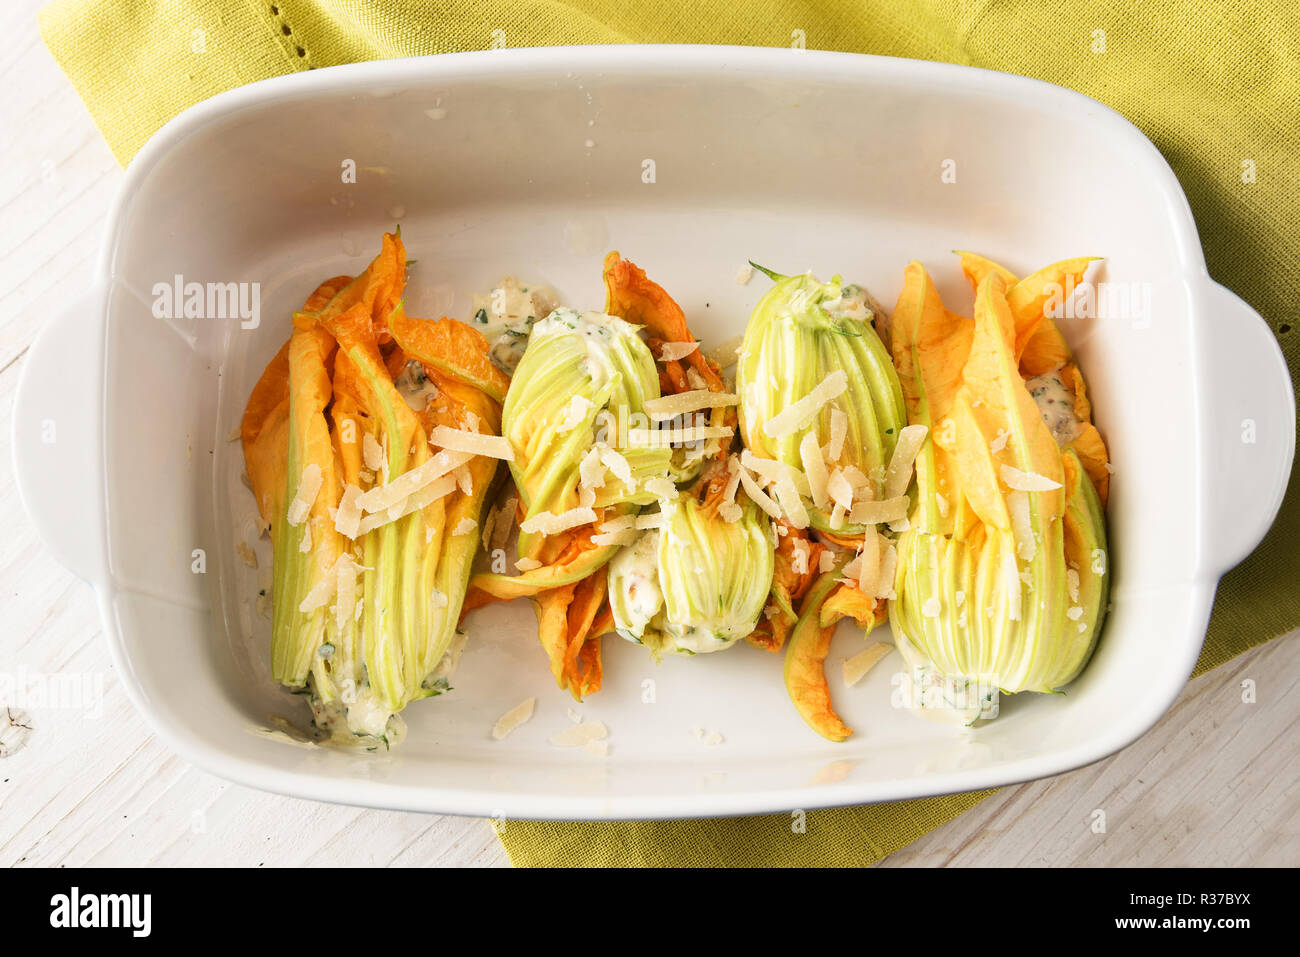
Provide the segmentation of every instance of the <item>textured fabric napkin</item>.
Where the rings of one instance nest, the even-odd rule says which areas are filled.
[[[700,0],[694,2],[591,0],[59,0],[41,11],[42,34],[119,160],[125,164],[160,125],[190,105],[221,91],[269,76],[356,61],[506,46],[636,42],[713,43],[809,47],[941,60],[1027,75],[1077,89],[1115,108],[1142,129],[1167,157],[1190,199],[1212,275],[1257,308],[1278,334],[1295,380],[1300,361],[1300,202],[1300,32],[1291,0],[1242,0],[1234,4],[1028,0],[1010,4],[979,0]],[[804,834],[793,835],[789,815],[669,822],[593,823],[507,822],[500,836],[514,863],[522,865],[870,865],[977,803],[992,792],[978,793],[809,813]],[[1300,625],[1300,486],[1293,478],[1282,513],[1264,544],[1222,580],[1197,674]]]

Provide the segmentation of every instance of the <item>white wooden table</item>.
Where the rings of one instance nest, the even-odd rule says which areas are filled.
[[[26,738],[0,761],[0,865],[509,865],[487,821],[349,808],[275,796],[226,783],[186,764],[157,742],[127,700],[111,669],[89,586],[72,577],[45,552],[21,510],[12,473],[10,421],[23,356],[52,307],[85,288],[105,215],[121,173],[80,101],[40,41],[34,14],[44,0],[8,0],[0,10],[0,33],[9,39],[0,63],[0,383],[0,673],[83,675],[102,682],[102,713],[95,716],[74,708],[29,708],[30,732],[10,727],[0,700],[0,740]],[[1170,713],[1142,740],[1108,760],[1061,777],[1009,788],[890,858],[884,865],[1293,865],[1300,861],[1300,761],[1296,761],[1300,713],[1300,645],[1292,634],[1191,683]],[[1255,680],[1257,701],[1243,703],[1241,682]]]

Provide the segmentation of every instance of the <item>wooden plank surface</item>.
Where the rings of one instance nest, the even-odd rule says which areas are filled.
[[[122,175],[85,110],[39,39],[34,15],[42,0],[10,0],[0,11],[0,26],[10,41],[0,67],[0,166],[8,174],[0,179],[0,513],[5,516],[0,548],[0,672],[54,674],[87,682],[98,708],[34,707],[13,717],[32,729],[4,728],[9,718],[0,701],[0,742],[14,742],[0,760],[0,865],[249,865],[509,866],[487,821],[335,806],[271,795],[224,782],[187,765],[156,741],[129,703],[110,666],[90,588],[67,573],[44,551],[18,500],[11,464],[10,420],[24,353],[52,309],[85,288],[106,212]],[[885,866],[996,865],[1293,865],[1300,861],[1300,762],[1295,761],[1300,705],[1300,644],[1292,635],[1248,654],[1189,685],[1172,711],[1142,740],[1109,760],[1056,778],[1010,788],[883,862]],[[1242,702],[1242,681],[1255,681],[1256,702]]]

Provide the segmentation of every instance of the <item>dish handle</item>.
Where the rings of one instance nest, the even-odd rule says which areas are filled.
[[[13,411],[12,438],[14,468],[20,500],[43,541],[63,566],[94,585],[107,579],[102,437],[105,289],[98,286],[72,300],[50,318],[25,355]]]
[[[1259,314],[1235,293],[1214,281],[1206,281],[1208,320],[1200,324],[1208,339],[1201,353],[1202,381],[1210,384],[1204,395],[1208,424],[1207,499],[1212,516],[1206,561],[1218,575],[1242,561],[1263,538],[1278,512],[1290,478],[1295,449],[1296,405],[1287,364],[1272,330]]]

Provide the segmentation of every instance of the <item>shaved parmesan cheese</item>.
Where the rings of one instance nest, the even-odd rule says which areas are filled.
[[[579,505],[583,507],[594,507],[596,500],[596,493],[594,489],[585,487],[579,487],[578,494]]]
[[[459,520],[452,533],[456,537],[472,533],[478,527],[478,523],[472,517],[465,517]]]
[[[837,369],[831,373],[807,395],[788,406],[781,412],[763,424],[763,432],[770,437],[779,438],[789,435],[805,425],[828,403],[846,391],[848,382],[845,370]]]
[[[746,469],[742,467],[739,472],[740,483],[750,498],[766,513],[771,517],[778,520],[782,518],[781,509],[763,491],[754,480]]]
[[[841,456],[847,433],[848,421],[847,415],[839,409],[832,409],[830,417],[830,436],[827,448],[827,460],[831,463],[836,463]]]
[[[1066,617],[1072,621],[1076,621],[1080,619],[1083,613],[1082,607],[1078,606],[1071,606],[1066,613]]]
[[[1078,571],[1074,569],[1068,569],[1066,573],[1067,589],[1069,597],[1072,602],[1077,602],[1079,599],[1080,577]]]
[[[718,515],[725,521],[729,523],[734,523],[740,520],[743,516],[743,508],[738,504],[734,502],[725,502],[718,506]]]
[[[834,569],[836,561],[836,556],[834,552],[829,549],[821,551],[819,558],[818,570],[821,575],[830,572]]]
[[[593,535],[591,541],[599,547],[634,545],[639,537],[635,529],[628,529],[622,531],[598,534]]]
[[[289,504],[286,517],[289,524],[295,526],[301,524],[308,516],[322,485],[323,477],[320,466],[315,463],[309,463],[304,469],[294,498]]]
[[[624,456],[613,448],[602,446],[599,450],[599,459],[618,480],[629,486],[632,482],[632,472],[630,464]]]
[[[623,515],[602,522],[598,527],[600,532],[605,533],[611,533],[630,529],[635,527],[636,517],[632,515]]]
[[[543,563],[538,560],[530,558],[523,557],[516,560],[516,567],[519,571],[524,572],[530,571],[542,567]]]
[[[940,517],[947,517],[949,510],[949,503],[946,497],[940,493],[936,492],[934,496]]]
[[[705,745],[714,746],[724,743],[725,739],[723,735],[719,732],[714,731],[707,733],[703,739]]]
[[[743,344],[743,336],[737,336],[725,341],[707,352],[705,357],[720,367],[724,369],[737,363],[738,355]]]
[[[1033,559],[1036,551],[1036,544],[1031,521],[1030,506],[1027,494],[1022,491],[1013,491],[1007,497],[1007,501],[1017,553],[1021,559],[1028,561]]]
[[[414,493],[385,511],[369,515],[362,519],[358,527],[359,534],[365,534],[377,528],[405,517],[448,495],[457,488],[454,475],[446,475]]]
[[[807,477],[799,470],[779,460],[758,457],[747,449],[741,453],[740,464],[769,483],[775,483],[787,478],[791,482],[800,495],[810,495],[811,490]]]
[[[932,596],[923,603],[921,609],[923,616],[930,618],[937,618],[940,614],[942,610],[942,605],[939,598]]]
[[[879,536],[869,529],[864,538],[862,548],[858,555],[859,566],[857,574],[857,587],[865,594],[872,594],[879,576],[880,552]]]
[[[807,528],[809,524],[809,515],[793,482],[788,474],[780,477],[773,485],[776,497],[787,520],[796,528]]]
[[[730,393],[714,392],[707,389],[699,389],[647,400],[642,407],[652,421],[665,421],[681,415],[696,411],[731,406],[738,403],[740,397]]]
[[[571,399],[565,413],[565,417],[557,428],[557,432],[564,433],[571,431],[583,422],[593,407],[593,403],[584,396],[575,394]]]
[[[510,461],[514,461],[514,452],[506,438],[477,432],[458,429],[443,425],[434,426],[430,438],[430,442],[444,449]]]
[[[887,643],[878,642],[843,662],[843,677],[846,686],[854,686],[871,670],[893,650],[893,646]]]
[[[457,486],[462,493],[468,496],[473,494],[473,479],[472,474],[467,465],[462,465],[454,471]]]
[[[385,458],[382,447],[372,434],[364,431],[362,444],[363,460],[366,468],[372,472],[378,472],[382,470],[385,464]]]
[[[738,269],[735,278],[736,284],[744,285],[748,283],[752,277],[754,270],[752,264],[747,262]]]
[[[310,614],[327,605],[334,596],[337,586],[337,578],[332,567],[308,592],[301,601],[298,609],[301,613]],[[344,556],[335,561],[341,560]]]
[[[665,477],[657,477],[646,481],[644,484],[645,489],[653,494],[660,499],[676,499],[677,491],[675,484],[669,479]]]
[[[1006,429],[1000,428],[995,437],[989,444],[990,451],[995,453],[1000,452],[1006,447],[1009,438],[1009,434]]]
[[[552,744],[563,747],[582,747],[591,742],[605,739],[608,735],[608,731],[603,722],[586,722],[569,726],[550,738]]]
[[[310,552],[312,548],[311,524],[309,523],[304,525],[303,532],[299,545],[299,552],[304,554]],[[254,555],[254,562],[257,560]]]
[[[384,485],[373,488],[361,495],[358,502],[365,511],[371,513],[387,510],[400,503],[409,496],[441,478],[469,460],[472,454],[459,450],[442,450],[425,462]]]
[[[1000,476],[1004,484],[1011,489],[1027,492],[1042,492],[1061,488],[1062,484],[1036,473],[1026,472],[1007,465],[1001,465],[999,469]]]
[[[558,514],[547,512],[537,514],[520,523],[520,530],[529,534],[538,533],[547,536],[556,534],[585,524],[594,523],[598,519],[595,510],[589,507],[578,507]]]
[[[898,556],[896,547],[892,544],[888,544],[882,552],[879,575],[874,592],[874,597],[889,599],[894,598],[894,582]]]
[[[438,609],[447,607],[448,603],[448,595],[435,587],[431,589],[431,604],[433,608]]]
[[[603,487],[605,483],[604,478],[607,468],[601,461],[599,449],[593,445],[584,456],[579,465],[579,485],[584,488],[594,489]]]
[[[896,497],[905,493],[912,478],[914,462],[923,444],[929,428],[923,424],[905,426],[899,433],[898,440],[886,471],[882,498],[887,499]]]
[[[666,342],[662,344],[659,359],[662,362],[678,361],[695,352],[699,346],[699,342]]]
[[[840,509],[847,511],[852,507],[853,489],[842,469],[837,469],[829,477],[827,485],[827,492],[830,497]]]
[[[842,528],[847,509],[838,503],[833,506],[830,518],[830,526],[832,530],[838,530]]]
[[[820,446],[814,433],[810,431],[803,436],[800,445],[800,458],[809,487],[810,497],[817,508],[825,510],[830,500],[828,489],[829,476]]]
[[[640,530],[653,529],[660,529],[665,527],[665,522],[663,512],[655,511],[657,512],[645,513],[637,516],[635,522],[635,527]]]
[[[535,710],[536,698],[530,697],[508,711],[499,718],[492,729],[491,735],[494,740],[502,740],[514,730],[528,721],[532,718]]]
[[[723,491],[722,497],[724,501],[731,502],[735,500],[736,492],[740,482],[740,471],[741,467],[739,461],[734,457],[728,457],[726,468],[728,475],[728,479]]]
[[[583,745],[583,752],[590,754],[603,757],[608,755],[610,746],[608,741],[604,740],[592,740]]]

